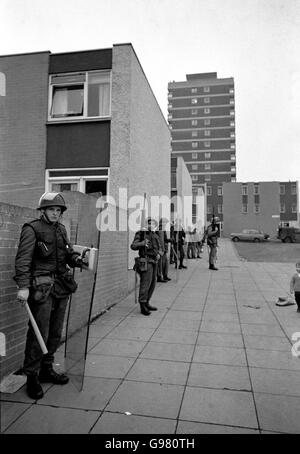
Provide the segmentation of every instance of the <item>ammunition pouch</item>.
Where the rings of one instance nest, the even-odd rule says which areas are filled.
[[[48,275],[40,275],[42,276],[37,276],[33,278],[32,285],[32,292],[31,290],[33,300],[36,302],[42,303],[46,301],[52,289],[54,283],[54,279],[52,276]]]
[[[143,272],[147,271],[148,267],[148,263],[146,258],[140,257],[136,257],[135,259],[135,263],[133,269],[139,274],[143,273]]]
[[[65,273],[67,274],[56,276],[55,278],[54,285],[51,292],[56,298],[63,298],[67,297],[72,293],[76,291],[78,286],[76,282],[71,274]]]

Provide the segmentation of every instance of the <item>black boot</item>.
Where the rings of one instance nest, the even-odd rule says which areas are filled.
[[[211,270],[217,270],[219,269],[214,266],[214,265],[210,265],[209,268]]]
[[[32,374],[34,375],[28,375],[27,378],[27,393],[30,398],[35,400],[40,399],[44,396],[43,390],[40,384],[37,374]]]
[[[148,303],[140,303],[141,312],[142,314],[147,316],[151,314],[150,310],[148,309],[146,305]]]
[[[46,366],[42,366],[39,376],[40,381],[43,383],[50,383],[63,385],[68,383],[69,382],[69,378],[64,374],[60,374],[54,371],[52,365],[48,365]]]
[[[156,311],[157,309],[157,307],[151,306],[148,301],[146,304],[145,302],[145,307],[150,311]]]

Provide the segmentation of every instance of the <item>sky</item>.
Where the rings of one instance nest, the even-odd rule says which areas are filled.
[[[167,119],[167,93],[168,81],[185,81],[187,73],[216,72],[220,78],[234,77],[235,86],[237,181],[277,181],[300,180],[300,0],[50,0],[0,0],[0,55],[41,51],[62,52],[106,48],[119,43],[132,43],[136,53],[163,113]]]

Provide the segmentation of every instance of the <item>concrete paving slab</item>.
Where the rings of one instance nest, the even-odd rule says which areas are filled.
[[[274,350],[278,350],[287,352],[291,352],[291,345],[286,337],[267,336],[253,335],[244,335],[244,340],[246,349],[253,349]]]
[[[28,404],[16,402],[2,402],[4,401],[0,402],[0,433],[2,433],[13,423],[25,412],[30,408],[31,404]]]
[[[254,392],[268,393],[272,394],[292,396],[296,396],[300,397],[300,389],[299,385],[300,381],[300,371],[296,371],[286,370],[285,371],[272,369],[260,368],[250,368],[250,373]]]
[[[194,349],[194,345],[182,344],[171,344],[164,342],[161,343],[157,342],[150,341],[146,346],[140,355],[141,358],[157,359],[164,360],[177,361],[190,362],[191,360]]]
[[[244,335],[259,335],[275,337],[285,337],[285,333],[284,332],[278,324],[274,325],[254,324],[245,324],[241,323],[241,329]]]
[[[198,302],[200,301],[195,301],[191,299],[179,300],[177,299],[175,303],[172,304],[172,308],[173,310],[182,311],[195,311],[202,312],[204,308],[204,303]]]
[[[284,370],[300,370],[300,359],[293,356],[291,352],[290,353],[282,351],[265,350],[253,349],[247,349],[247,356],[248,362],[250,367],[269,368],[274,369],[281,369],[284,374]]]
[[[213,424],[203,423],[199,423],[183,421],[179,421],[178,427],[176,433],[177,434],[255,434],[259,434],[259,430],[245,428],[228,426]]]
[[[210,364],[218,364],[238,366],[247,366],[246,358],[244,350],[239,348],[235,348],[216,346],[207,346],[197,345],[194,354],[193,358],[193,362],[205,363]]]
[[[201,325],[200,330],[202,332],[208,332],[225,333],[229,333],[238,334],[241,332],[240,325],[239,323],[225,322],[215,322],[203,321]]]
[[[129,372],[126,377],[126,380],[133,380],[137,381],[161,383],[177,385],[183,385],[186,383],[189,369],[189,363],[182,362],[155,360],[142,358],[144,359],[138,359]]]
[[[85,375],[87,377],[117,378],[116,379],[124,378],[130,368],[134,364],[135,358],[122,357],[112,356],[98,355],[94,355],[88,354],[86,362]]]
[[[140,313],[138,316],[128,317],[123,321],[119,324],[119,328],[125,328],[123,327],[129,328],[134,330],[137,328],[148,328],[153,329],[157,328],[160,324],[163,318],[157,317],[150,316],[146,317],[145,316],[141,318]],[[151,302],[152,306],[153,305],[155,304]],[[157,305],[156,308],[157,306],[159,311],[160,309]]]
[[[106,409],[106,411],[118,412],[122,413],[129,412],[136,415],[153,416],[160,418],[165,418],[176,419],[178,415],[183,393],[184,387],[182,386],[151,383],[141,383],[128,381],[124,381],[119,388],[115,395]]]
[[[110,325],[104,326],[106,325],[94,325],[92,324],[89,329],[89,338],[96,338],[100,339],[103,338],[114,329],[115,329],[114,326]]]
[[[210,312],[205,310],[203,314],[203,321],[208,321],[227,322],[232,322],[239,323],[239,318],[237,314],[229,313],[224,313],[215,311],[210,311]]]
[[[200,311],[187,311],[189,310],[182,311],[175,309],[172,307],[170,311],[165,316],[164,320],[175,320],[173,321],[182,320],[196,320],[200,321],[201,320],[203,315]]]
[[[12,434],[87,434],[102,413],[93,411],[87,411],[53,407],[40,405],[33,405],[13,424],[8,429],[5,433]]]
[[[110,339],[102,339],[89,353],[93,355],[101,354],[99,355],[119,356],[132,357],[134,358],[138,356],[145,346],[147,342],[130,340]]]
[[[252,394],[247,392],[211,389],[191,387],[187,387],[184,397],[179,419],[189,421],[204,422],[224,425],[239,426],[250,428],[258,428],[254,404]]]
[[[107,335],[107,338],[112,339],[125,339],[129,340],[148,341],[151,337],[155,331],[155,329],[151,328],[135,328],[134,330],[125,326],[127,327],[118,327],[116,328]]]
[[[240,313],[240,317],[241,323],[250,324],[264,324],[264,325],[268,324],[272,325],[276,324],[276,318],[271,314],[258,313],[256,314],[246,314]]]
[[[158,342],[178,343],[181,344],[190,344],[194,345],[196,341],[197,335],[197,331],[188,330],[166,329],[159,328],[154,334],[151,339],[151,341]]]
[[[175,434],[176,424],[176,420],[141,416],[119,414],[115,413],[104,412],[99,419],[90,434],[116,434],[116,427],[118,434]]]
[[[251,391],[251,386],[248,371],[246,367],[203,364],[192,363],[188,381],[188,386],[194,386],[208,388],[227,389],[236,390]]]
[[[173,328],[187,330],[198,330],[200,325],[200,320],[190,320],[176,319],[178,320],[170,319],[165,319],[161,322],[160,327],[160,329],[164,329]]]
[[[113,379],[108,379],[89,377],[85,377],[83,388],[81,392],[70,382],[63,386],[53,386],[45,395],[43,399],[36,402],[39,405],[58,406],[59,407],[92,410],[103,410],[121,382],[121,380]]]
[[[243,339],[241,334],[216,333],[204,332],[200,332],[198,336],[197,343],[198,345],[211,346],[217,346],[232,347],[243,348]]]
[[[268,431],[275,431],[283,433],[287,433],[300,434],[300,398],[298,397],[279,396],[268,394],[261,394],[255,393],[255,399],[260,425],[263,430]]]

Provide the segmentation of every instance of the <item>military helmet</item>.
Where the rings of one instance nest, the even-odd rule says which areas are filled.
[[[39,205],[37,209],[39,210],[48,208],[53,206],[57,206],[60,207],[62,212],[66,211],[67,209],[64,198],[63,199],[62,195],[56,192],[45,192],[41,197],[39,201]]]

